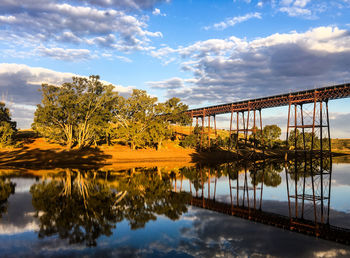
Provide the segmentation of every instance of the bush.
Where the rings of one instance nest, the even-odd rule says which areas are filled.
[[[184,139],[180,141],[180,146],[184,147],[185,148],[194,148],[198,146],[199,144],[199,140],[198,135],[194,134],[190,134],[192,135],[189,135],[185,137],[184,138]]]
[[[10,123],[3,121],[1,122],[0,123],[0,146],[2,146],[2,147],[11,145],[13,143],[13,139],[15,132],[15,131],[11,125]]]

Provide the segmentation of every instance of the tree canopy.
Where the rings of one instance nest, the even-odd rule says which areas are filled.
[[[281,134],[281,128],[276,125],[266,125],[263,129],[263,142],[264,140],[266,145],[267,143],[268,147],[272,148],[274,143],[280,138]]]
[[[130,97],[122,101],[115,117],[115,122],[117,125],[117,136],[122,139],[131,146],[132,149],[147,146],[160,148],[163,140],[170,137],[169,123],[173,123],[188,124],[190,120],[189,116],[183,112],[187,110],[188,106],[180,102],[180,99],[176,98],[172,98],[164,103],[158,103],[156,97],[152,97],[147,94],[146,91],[134,89]]]
[[[119,98],[118,93],[113,91],[114,87],[111,85],[105,85],[99,80],[99,76],[91,76],[88,78],[73,77],[72,83],[63,83],[60,87],[52,85],[43,84],[41,89],[42,93],[42,103],[37,106],[34,119],[33,128],[44,136],[66,144],[69,149],[75,144],[80,148],[84,147],[99,139],[110,121]]]

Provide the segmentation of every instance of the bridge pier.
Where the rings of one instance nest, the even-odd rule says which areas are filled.
[[[231,114],[229,135],[231,146],[232,142],[232,132],[235,131],[236,133],[236,149],[240,148],[239,147],[239,133],[243,131],[243,138],[246,145],[251,136],[253,137],[252,139],[254,148],[256,148],[258,144],[257,143],[257,137],[258,131],[262,135],[263,130],[262,129],[262,118],[261,109],[257,109],[249,107],[247,111],[239,111],[232,109]],[[233,128],[234,117],[234,113],[237,113],[235,118],[236,122],[236,128]],[[245,113],[247,118],[245,120]],[[251,116],[251,112],[252,114],[252,119]],[[257,113],[258,110],[258,115]]]
[[[287,123],[286,142],[288,148],[292,147],[296,151],[327,152],[331,152],[331,143],[329,119],[328,106],[328,99],[320,99],[316,90],[313,97],[313,103],[307,102],[303,99],[299,100],[291,97],[289,99],[288,118]],[[308,111],[305,110],[305,106],[312,109]]]
[[[203,146],[204,140],[204,135],[207,135],[208,147],[212,146],[211,145],[211,140],[210,136],[211,132],[211,116],[213,116],[214,129],[215,139],[217,136],[216,115],[214,114],[215,115],[208,114],[207,116],[205,110],[203,110],[203,112],[201,116],[196,116],[196,127],[198,127],[199,123],[199,117],[201,120],[201,127],[200,144],[200,148],[204,147]],[[194,133],[194,129],[192,130],[193,119],[194,117],[192,113],[191,114],[191,119],[190,130],[190,134]],[[207,119],[207,132],[205,131],[206,125],[205,124],[206,117]]]

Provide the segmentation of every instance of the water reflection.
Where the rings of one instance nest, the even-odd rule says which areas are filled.
[[[144,227],[147,222],[156,219],[156,215],[164,215],[173,220],[178,219],[182,213],[187,211],[186,204],[186,192],[176,196],[172,193],[170,177],[163,173],[159,174],[152,170],[114,175],[108,172],[103,173],[95,171],[84,171],[67,169],[64,173],[57,174],[49,180],[45,180],[31,186],[32,203],[40,222],[39,237],[41,238],[58,234],[61,239],[69,239],[69,244],[84,243],[88,246],[96,246],[96,241],[101,235],[110,236],[117,223],[126,219],[129,223],[132,230]]]
[[[301,160],[296,159],[292,162],[287,163],[286,168],[286,175],[289,210],[289,216],[291,219],[291,224],[300,223],[305,218],[313,221],[312,225],[307,225],[315,228],[317,234],[318,223],[325,224],[323,223],[329,224],[330,201],[332,168],[332,157],[323,155],[318,158],[309,158],[305,157]]]
[[[223,164],[214,168],[198,167],[194,169],[184,169],[180,171],[181,184],[180,191],[182,190],[183,174],[188,180],[188,191],[193,195],[189,204],[199,207],[235,216],[278,227],[348,244],[350,240],[350,233],[348,229],[330,225],[331,182],[332,172],[332,157],[328,155],[315,156],[297,156],[292,160],[284,163],[280,162],[270,162],[262,161],[239,163],[240,162]],[[281,184],[283,175],[285,179],[285,191],[287,192],[288,210],[287,217],[286,212],[278,213],[263,210],[263,193],[264,187],[276,187]],[[229,200],[216,200],[217,182],[222,177],[226,177],[229,196]],[[175,192],[177,188],[175,180]]]
[[[15,184],[10,181],[9,179],[3,178],[0,177],[0,219],[1,219],[3,212],[4,214],[7,210],[7,204],[9,196],[14,193],[15,189]]]
[[[326,251],[329,245],[339,247],[335,244],[300,234],[296,235],[292,231],[349,244],[350,236],[350,215],[337,206],[338,201],[334,196],[334,182],[341,178],[345,185],[346,171],[338,177],[333,175],[331,157],[310,157],[300,156],[286,162],[276,160],[254,161],[240,161],[221,164],[214,167],[199,166],[178,168],[170,170],[158,168],[146,169],[142,168],[119,171],[86,170],[70,169],[44,173],[43,175],[24,179],[18,174],[8,174],[0,179],[0,243],[0,250],[5,256],[15,253],[19,256],[24,254],[17,250],[14,238],[8,237],[12,234],[22,234],[22,241],[40,250],[59,246],[60,250],[98,250],[101,257],[105,254],[101,250],[107,246],[112,257],[117,249],[122,253],[127,249],[134,254],[140,254],[137,250],[142,247],[152,255],[163,254],[186,256],[181,252],[199,256],[205,255],[209,256],[230,254],[243,255],[256,253],[282,255],[287,250],[296,255],[301,254],[289,246],[278,247],[274,242],[297,243],[301,245],[308,242],[308,254],[312,253],[310,246],[321,247]],[[11,250],[6,250],[7,246],[12,246]],[[74,251],[78,257],[82,253]]]

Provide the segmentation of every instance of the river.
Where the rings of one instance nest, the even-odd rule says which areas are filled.
[[[105,169],[92,170],[80,169],[58,169],[45,171],[5,170],[0,171],[0,257],[7,257],[80,256],[117,257],[252,257],[260,256],[283,257],[350,257],[350,164],[327,157],[298,157],[288,161],[268,160],[252,161],[242,160],[211,166],[199,165],[188,167],[167,168],[156,164],[151,168],[131,168],[127,170],[113,171]]]

